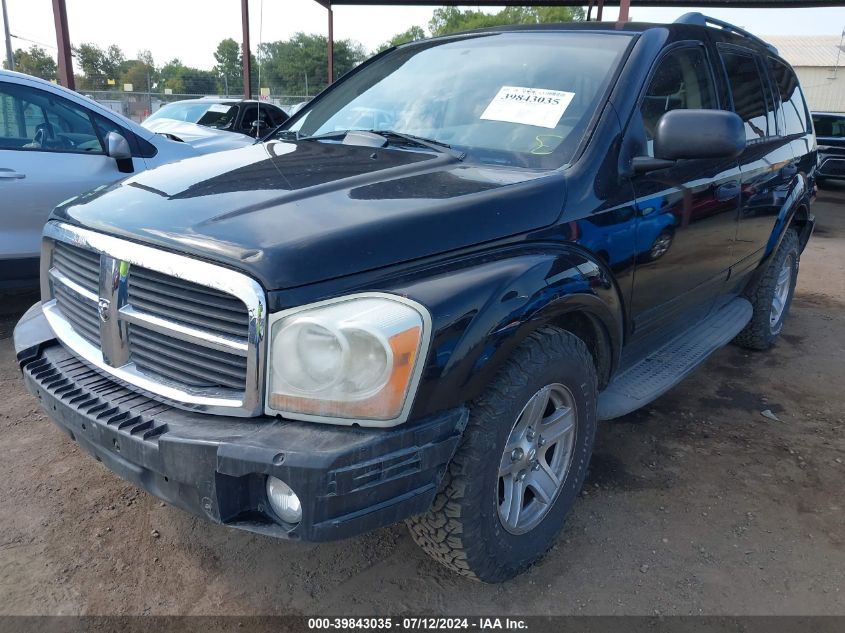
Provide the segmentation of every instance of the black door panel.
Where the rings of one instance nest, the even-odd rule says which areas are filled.
[[[631,314],[636,336],[641,337],[678,319],[686,321],[704,316],[721,290],[733,261],[732,247],[735,237],[741,185],[741,177],[737,160],[730,159],[679,160],[670,168],[633,176],[632,180],[637,198],[638,218],[637,233],[638,257],[631,303]],[[644,134],[648,154],[653,156],[652,135],[661,116],[673,109],[719,109],[712,72],[704,46],[685,44],[667,51],[658,63],[640,107],[629,127],[629,134]],[[646,247],[651,240],[655,247]]]

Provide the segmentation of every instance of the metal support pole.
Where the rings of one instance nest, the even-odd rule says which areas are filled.
[[[328,8],[328,41],[327,60],[328,84],[333,83],[334,77],[333,63],[334,51],[333,22],[333,12],[330,2],[327,8]]]
[[[10,31],[6,4],[6,0],[2,0],[2,15],[4,24],[5,36],[5,42],[7,61],[7,69],[14,71],[15,69],[14,56],[12,51]]]
[[[241,0],[243,41],[242,47],[243,83],[244,99],[250,99],[252,95],[251,84],[251,58],[249,32],[249,17],[248,0]]]
[[[620,7],[618,21],[620,23],[625,23],[629,21],[629,16],[630,0],[620,0]]]
[[[596,21],[602,21],[604,2],[604,0],[598,0],[597,5],[597,12]]]
[[[72,90],[75,89],[71,49],[68,27],[66,5],[65,0],[52,0],[58,52],[58,75],[60,84]]]

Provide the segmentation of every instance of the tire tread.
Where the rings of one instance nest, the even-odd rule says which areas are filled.
[[[585,344],[571,333],[552,327],[544,327],[530,334],[505,365],[485,392],[471,407],[471,414],[462,442],[445,474],[441,487],[430,510],[425,514],[413,517],[406,521],[413,539],[429,556],[454,572],[475,580],[493,582],[509,578],[526,568],[540,556],[522,562],[515,567],[504,565],[494,557],[480,555],[484,546],[477,537],[481,530],[478,524],[481,518],[472,514],[472,500],[465,498],[469,479],[481,470],[481,464],[490,457],[492,435],[489,422],[504,414],[505,404],[512,402],[514,390],[527,387],[531,375],[560,355],[583,369],[584,377],[596,392],[597,378],[592,357]],[[469,560],[484,560],[483,568],[473,567]],[[554,350],[551,356],[546,350]]]
[[[733,343],[745,348],[760,351],[769,349],[777,336],[772,334],[769,320],[772,298],[778,275],[784,261],[790,251],[794,251],[797,258],[799,241],[798,233],[790,227],[786,233],[776,253],[766,270],[753,286],[746,289],[745,296],[752,304],[754,311],[751,319],[744,329],[734,338]],[[785,313],[783,319],[789,314]]]

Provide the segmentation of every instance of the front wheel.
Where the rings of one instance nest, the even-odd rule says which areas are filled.
[[[750,349],[763,350],[769,349],[782,330],[789,312],[797,280],[800,257],[798,233],[793,229],[788,229],[778,249],[773,256],[768,268],[746,292],[746,296],[753,305],[753,314],[750,321],[734,340],[739,345]]]
[[[454,571],[485,582],[501,582],[515,576],[538,559],[553,545],[583,483],[591,454],[596,425],[596,373],[590,353],[582,341],[568,332],[547,327],[529,336],[473,407],[464,436],[430,511],[407,521],[413,538],[430,556]]]

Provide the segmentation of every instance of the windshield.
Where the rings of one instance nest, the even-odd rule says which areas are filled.
[[[167,119],[189,122],[215,128],[224,128],[231,124],[237,113],[237,106],[223,103],[193,102],[178,102],[164,105],[146,120]]]
[[[535,31],[477,35],[400,48],[376,60],[330,90],[313,103],[306,105],[289,127],[301,136],[321,135],[343,130],[390,130],[445,143],[467,153],[467,159],[487,163],[554,169],[569,161],[586,129],[631,39],[627,34]]]

